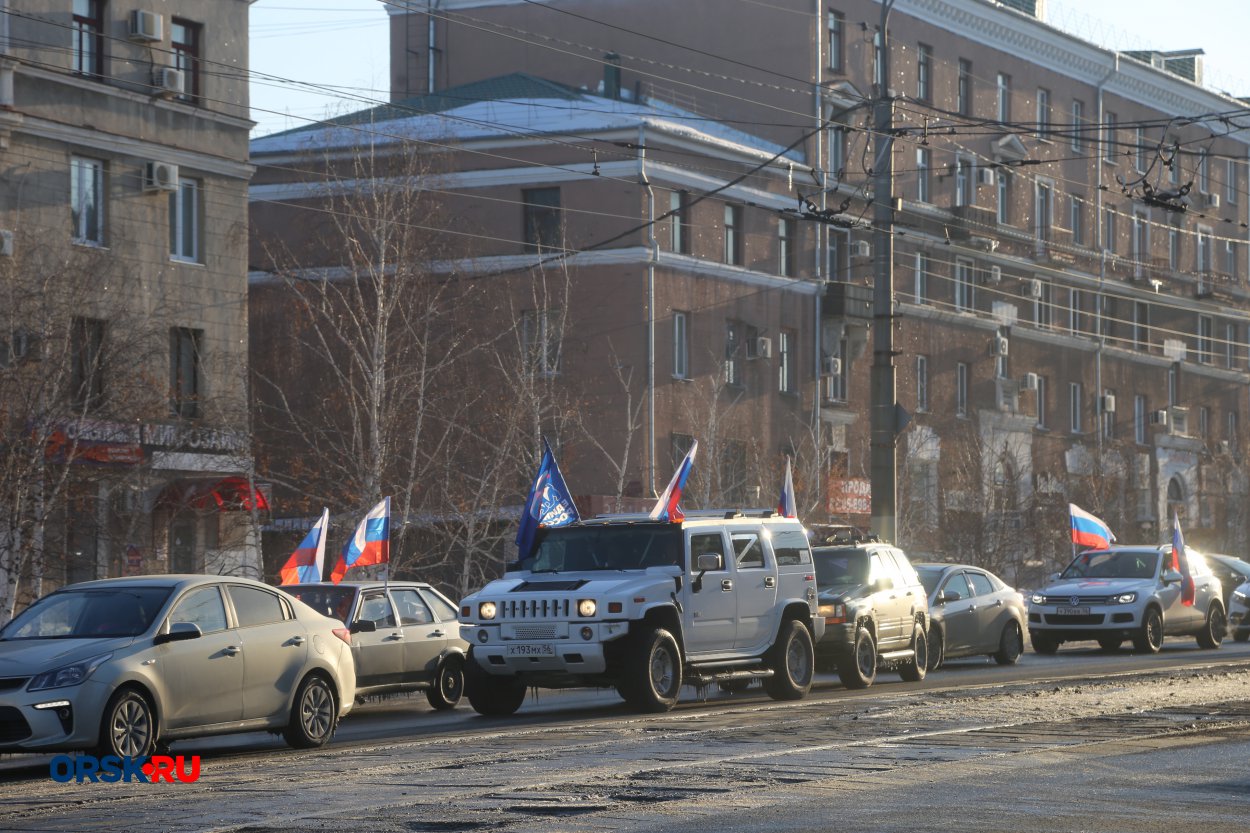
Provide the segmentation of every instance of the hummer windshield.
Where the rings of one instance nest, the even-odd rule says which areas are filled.
[[[510,570],[529,570],[533,572],[570,572],[610,570],[639,570],[655,566],[680,566],[682,562],[682,530],[679,524],[633,524],[621,525],[572,526],[540,530],[534,555],[510,565]]]
[[[1156,551],[1089,551],[1078,555],[1059,577],[1063,579],[1082,578],[1119,578],[1150,579],[1156,576],[1159,564],[1160,556]]]
[[[815,564],[818,587],[822,590],[829,587],[858,585],[867,583],[869,571],[869,556],[866,550],[851,547],[825,548],[813,548],[813,557]]]

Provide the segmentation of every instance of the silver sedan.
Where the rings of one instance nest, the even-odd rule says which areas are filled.
[[[281,731],[290,745],[307,749],[325,744],[355,700],[355,674],[348,630],[277,589],[246,579],[217,576],[164,575],[103,580],[67,586],[38,600],[0,630],[0,752],[87,749],[102,755],[138,757],[151,754],[157,743],[186,737],[258,730]]]
[[[1026,610],[1022,596],[989,571],[969,565],[919,563],[914,565],[929,596],[930,616],[929,649],[929,670],[937,669],[946,659],[987,654],[1001,664],[1015,664],[1023,651],[1023,637],[1026,621]]]

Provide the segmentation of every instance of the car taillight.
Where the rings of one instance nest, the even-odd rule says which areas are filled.
[[[333,634],[350,646],[351,644],[351,631],[347,628],[334,628],[332,630]]]

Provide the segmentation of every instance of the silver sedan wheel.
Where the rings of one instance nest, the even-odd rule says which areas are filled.
[[[310,740],[320,740],[328,734],[333,724],[333,714],[334,704],[332,696],[323,683],[317,682],[306,687],[300,703],[300,719],[304,732]]]

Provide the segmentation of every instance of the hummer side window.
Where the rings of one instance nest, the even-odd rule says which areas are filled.
[[[736,533],[731,536],[735,552],[738,569],[756,569],[765,567],[765,558],[761,541],[758,535],[754,533]]]
[[[689,567],[692,572],[697,573],[698,559],[700,555],[714,553],[722,556],[722,563],[724,563],[724,544],[721,534],[697,534],[690,537],[690,562]]]

